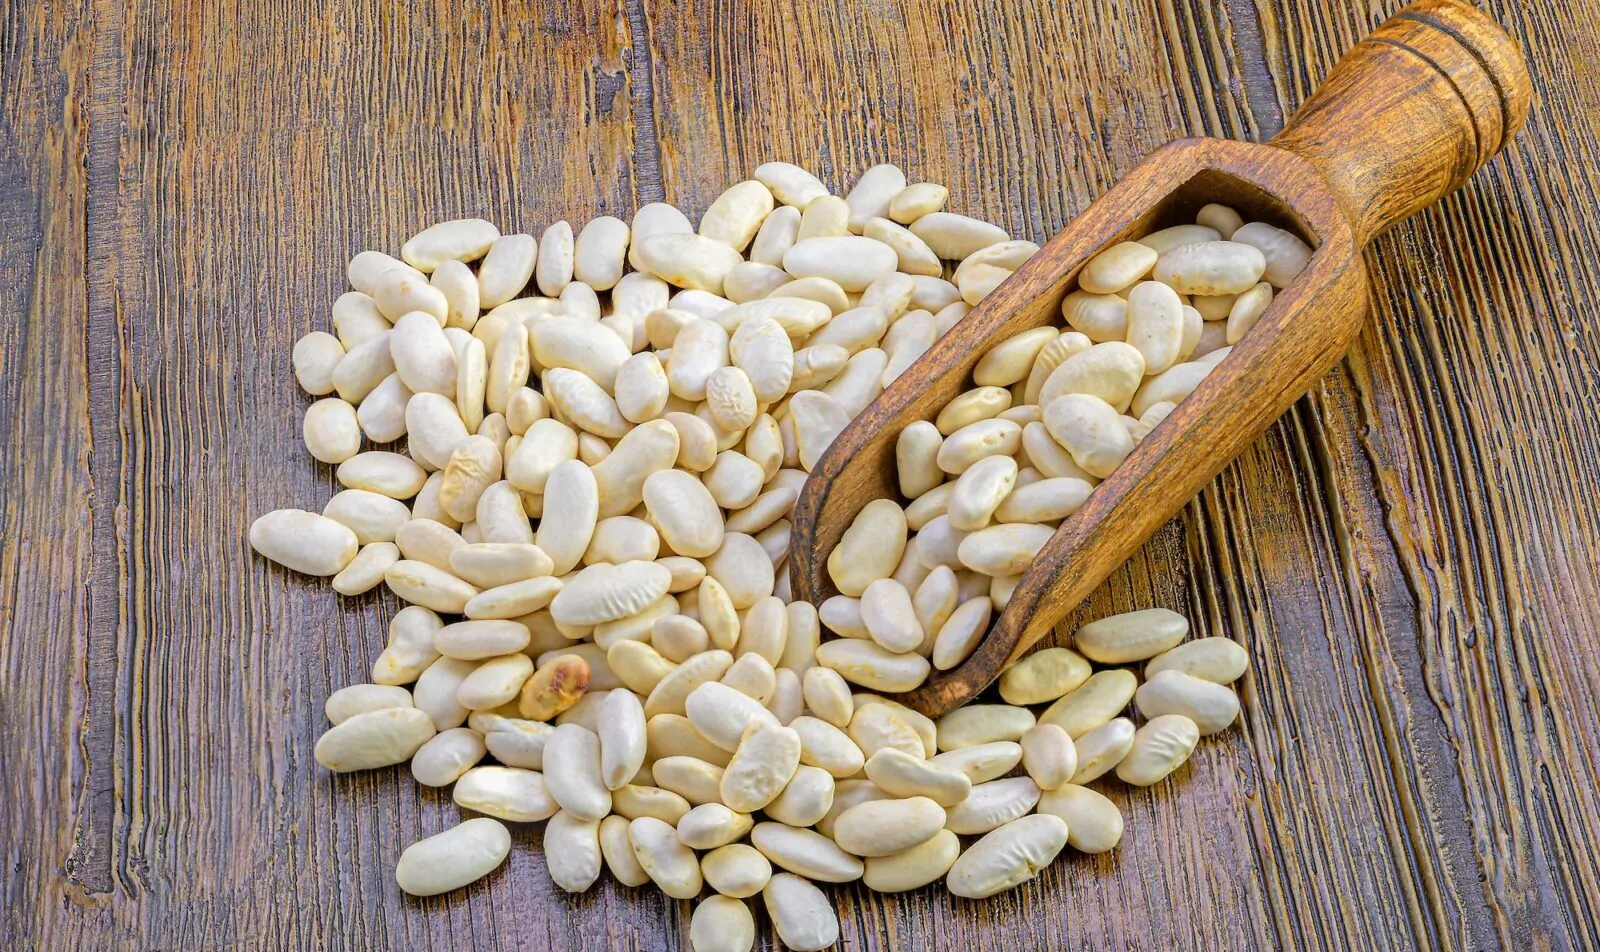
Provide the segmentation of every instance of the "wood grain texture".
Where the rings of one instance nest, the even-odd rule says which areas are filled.
[[[350,600],[249,557],[243,529],[259,511],[328,497],[332,473],[304,455],[288,354],[295,337],[325,323],[350,252],[395,247],[421,222],[473,212],[525,231],[666,196],[693,213],[768,157],[808,163],[837,189],[875,160],[951,186],[954,205],[1038,240],[1055,232],[1155,146],[1183,134],[1269,139],[1340,54],[1400,4],[1230,0],[1221,4],[888,0],[866,4],[627,0],[614,8],[469,0],[454,4],[81,2],[9,6],[0,27],[0,676],[0,946],[43,949],[384,948],[686,949],[687,904],[608,884],[576,899],[556,895],[544,874],[537,829],[520,830],[505,869],[449,898],[404,900],[390,875],[401,848],[453,820],[454,806],[395,770],[331,779],[310,757],[328,691],[363,676],[396,606],[387,595]],[[1063,859],[1031,886],[979,904],[927,890],[893,898],[840,889],[845,948],[1579,948],[1600,946],[1599,766],[1600,526],[1592,501],[1600,481],[1600,253],[1592,224],[1600,215],[1600,6],[1591,0],[1491,0],[1484,4],[1529,50],[1538,99],[1525,136],[1459,195],[1380,238],[1370,253],[1375,317],[1349,358],[1096,593],[1068,624],[1119,609],[1167,604],[1251,649],[1242,727],[1203,744],[1187,773],[1148,791],[1113,794],[1128,812],[1128,838],[1112,856]]]

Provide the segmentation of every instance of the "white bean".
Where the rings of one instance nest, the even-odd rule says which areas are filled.
[[[1031,880],[1055,859],[1068,840],[1068,824],[1053,814],[1037,814],[1016,819],[990,832],[961,855],[952,866],[946,880],[948,889],[956,896],[973,899],[986,898]]]
[[[392,707],[357,714],[332,727],[319,738],[313,754],[320,765],[337,772],[373,769],[403,762],[411,757],[435,732],[433,722],[426,712],[413,707]]]
[[[692,850],[681,842],[672,826],[655,817],[638,817],[631,821],[629,832],[636,858],[651,880],[669,896],[676,899],[690,899],[699,894],[703,882],[699,864]]]
[[[1090,659],[1105,665],[1118,665],[1148,659],[1174,648],[1186,637],[1189,629],[1188,621],[1181,615],[1167,609],[1153,608],[1110,616],[1085,625],[1075,634],[1075,644],[1078,651]]]
[[[1165,714],[1149,720],[1136,731],[1130,751],[1115,768],[1119,779],[1136,786],[1148,786],[1159,782],[1187,761],[1199,739],[1199,730],[1195,723],[1187,717],[1176,714]]]
[[[1090,854],[1107,852],[1116,846],[1123,833],[1124,821],[1115,804],[1097,791],[1075,784],[1068,784],[1044,793],[1038,805],[1038,813],[1054,815],[1065,821],[1068,829],[1067,843],[1078,851]]]
[[[719,895],[710,897],[698,904],[690,919],[690,944],[693,952],[749,952],[755,941],[754,921],[747,907],[737,899]]]
[[[395,870],[396,881],[403,891],[414,896],[431,896],[457,889],[483,877],[501,864],[510,851],[511,841],[509,831],[497,820],[481,817],[464,821],[455,827],[413,844],[402,853]]]
[[[261,555],[290,569],[314,576],[333,576],[346,567],[357,555],[359,543],[356,533],[346,526],[328,517],[296,509],[282,509],[267,513],[253,521],[249,533],[251,546]]]

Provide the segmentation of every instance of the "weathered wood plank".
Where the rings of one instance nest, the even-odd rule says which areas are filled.
[[[1594,571],[1600,539],[1589,498],[1597,484],[1592,367],[1600,350],[1591,295],[1571,292],[1595,281],[1593,235],[1569,223],[1594,219],[1594,118],[1600,95],[1586,61],[1600,42],[1593,16],[1558,5],[1492,3],[1487,6],[1527,47],[1540,98],[1522,140],[1462,193],[1382,239],[1372,252],[1374,325],[1315,405],[1320,421],[1308,439],[1340,538],[1343,582],[1363,621],[1350,648],[1369,680],[1389,781],[1404,812],[1418,912],[1433,942],[1448,947],[1585,947],[1597,942],[1592,912],[1600,892],[1594,857],[1581,844],[1596,840],[1596,760],[1591,756],[1597,676],[1586,661],[1600,640]],[[1375,24],[1388,9],[1364,13],[1347,7],[1263,4],[1268,66],[1291,101],[1304,96],[1337,49]]]
[[[88,581],[107,555],[115,568],[116,551],[99,545],[90,507],[105,494],[99,485],[96,446],[116,447],[116,433],[102,431],[94,406],[100,345],[86,334],[90,305],[85,204],[90,182],[85,163],[91,49],[82,5],[52,4],[9,9],[0,36],[0,308],[0,533],[0,771],[0,803],[6,804],[4,830],[0,835],[0,937],[25,937],[44,945],[60,939],[55,907],[98,878],[83,840],[107,841],[112,802],[110,784],[99,769],[90,769],[92,753],[82,730],[92,711],[107,711],[111,693],[89,690],[97,659],[85,634],[98,607],[116,604],[93,600]]]

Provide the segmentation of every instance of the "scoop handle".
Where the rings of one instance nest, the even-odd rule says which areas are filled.
[[[1513,41],[1484,13],[1462,0],[1418,0],[1387,20],[1339,60],[1318,89],[1294,114],[1272,144],[1305,157],[1316,166],[1351,221],[1356,239],[1363,244],[1390,226],[1413,215],[1462,186],[1472,174],[1509,143],[1528,115],[1532,85],[1525,62]]]

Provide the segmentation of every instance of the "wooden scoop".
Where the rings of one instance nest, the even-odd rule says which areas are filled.
[[[1509,142],[1527,118],[1531,80],[1515,44],[1484,14],[1459,0],[1422,0],[1394,15],[1344,57],[1270,145],[1200,138],[1181,139],[1155,151],[1070,224],[919,359],[841,433],[814,468],[795,507],[791,569],[794,596],[817,603],[835,593],[825,559],[861,508],[876,498],[898,498],[894,445],[902,429],[916,420],[932,420],[947,402],[970,387],[973,369],[990,346],[1024,330],[1062,323],[1059,308],[1083,264],[1100,250],[1172,224],[1192,222],[1199,207],[1213,201],[1232,205],[1249,221],[1266,221],[1298,233],[1317,250],[1307,266],[1223,361],[1062,524],[1032,562],[987,637],[967,661],[898,699],[932,717],[972,699],[1073,609],[1342,357],[1362,326],[1368,303],[1368,279],[1360,252],[1375,235],[1453,192]]]

